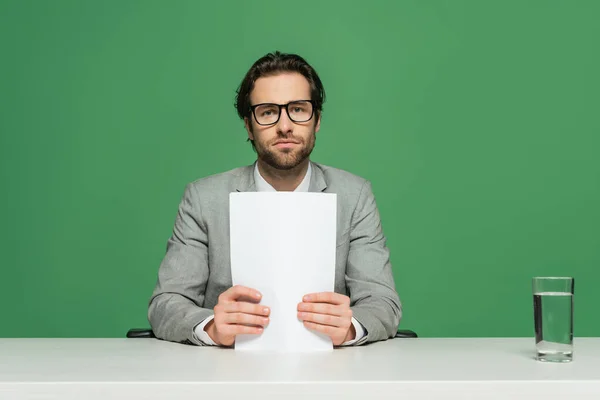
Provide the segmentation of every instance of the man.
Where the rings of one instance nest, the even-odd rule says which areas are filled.
[[[401,316],[401,305],[396,291],[379,215],[369,181],[346,172],[309,161],[320,126],[322,109],[325,96],[323,85],[315,70],[302,58],[296,55],[276,52],[260,58],[249,70],[238,89],[236,103],[237,112],[244,122],[248,137],[257,153],[257,163],[197,180],[186,187],[165,257],[160,267],[156,287],[150,300],[148,318],[157,338],[190,344],[232,346],[238,334],[261,334],[269,322],[269,304],[260,304],[261,294],[254,289],[240,286],[232,287],[229,246],[229,193],[237,191],[302,191],[338,193],[336,266],[334,292],[309,293],[298,301],[298,317],[307,328],[328,335],[335,346],[355,345],[389,338],[395,335]]]

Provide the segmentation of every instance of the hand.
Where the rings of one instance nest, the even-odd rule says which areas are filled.
[[[350,301],[349,297],[336,293],[328,292],[310,294],[303,297],[303,302],[298,304],[298,318],[304,322],[304,326],[312,330],[323,333],[330,337],[334,345],[338,346],[347,341],[355,338],[356,334],[352,321],[353,314],[350,305]]]
[[[269,322],[269,318],[270,308],[257,304],[263,296],[257,291],[247,287],[237,285],[224,292],[219,296],[217,305],[214,308],[214,319],[206,325],[205,330],[212,340],[219,345],[226,346],[232,346],[235,340],[236,335],[243,334],[258,334],[262,333],[264,328]]]

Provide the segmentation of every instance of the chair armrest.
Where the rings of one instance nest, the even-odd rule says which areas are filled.
[[[126,337],[129,338],[155,338],[155,336],[152,330],[152,329],[133,328],[128,331]]]
[[[395,338],[416,338],[418,337],[417,333],[411,330],[398,330],[395,336]]]

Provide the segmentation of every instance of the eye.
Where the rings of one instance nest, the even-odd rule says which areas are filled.
[[[266,105],[259,107],[256,111],[258,116],[263,117],[271,117],[278,114],[278,108],[271,105]]]

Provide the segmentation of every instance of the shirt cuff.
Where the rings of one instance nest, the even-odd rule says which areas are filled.
[[[342,346],[348,346],[356,344],[362,339],[366,336],[366,331],[364,327],[353,317],[352,319],[352,323],[355,329],[356,335],[354,339],[345,342],[340,345]]]
[[[204,345],[215,346],[217,345],[211,338],[208,334],[204,329],[207,324],[214,319],[214,314],[205,319],[199,324],[194,328],[194,338],[202,344]]]

